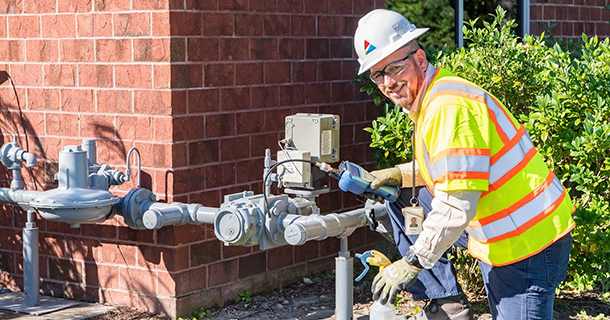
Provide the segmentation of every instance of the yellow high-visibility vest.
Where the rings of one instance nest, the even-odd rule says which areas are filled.
[[[467,228],[469,235],[469,254],[493,266],[502,266],[522,260],[539,252],[569,232],[575,225],[572,216],[574,207],[564,187],[538,153],[525,129],[494,96],[477,86],[438,67],[433,80],[422,98],[420,111],[416,123],[415,155],[422,176],[431,191],[438,190],[446,192],[471,190],[483,192],[478,204],[476,215]]]

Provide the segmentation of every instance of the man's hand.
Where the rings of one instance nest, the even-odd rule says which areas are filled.
[[[372,285],[373,299],[378,300],[381,304],[385,304],[389,301],[392,305],[395,301],[397,293],[405,289],[414,284],[418,275],[422,271],[408,264],[404,258],[393,263],[377,274]]]
[[[375,176],[375,180],[371,181],[370,188],[373,189],[377,189],[383,185],[394,186],[402,186],[402,174],[400,169],[396,167],[392,167],[394,168],[389,168],[380,170],[372,171],[371,175]]]

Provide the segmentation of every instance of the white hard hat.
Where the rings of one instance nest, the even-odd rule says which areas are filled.
[[[394,11],[382,9],[377,9],[370,12],[360,19],[354,37],[354,44],[360,65],[359,74],[366,72],[371,67],[404,45],[417,38],[430,29],[428,28],[417,28],[412,24],[402,15]]]

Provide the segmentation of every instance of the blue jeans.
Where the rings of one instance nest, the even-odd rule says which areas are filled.
[[[526,259],[506,266],[495,267],[479,261],[481,271],[493,319],[511,320],[528,319],[552,319],[555,290],[559,283],[565,279],[572,242],[572,234],[568,234],[537,254]],[[424,269],[420,274],[416,283],[407,289],[413,296],[414,300],[435,299],[457,295],[463,292],[457,280],[455,270],[450,261],[443,257],[430,269]],[[404,220],[400,209],[405,206],[410,205],[411,188],[401,190],[400,198],[394,203],[386,202],[386,207],[391,218],[396,243],[402,256],[417,239],[417,236],[406,236],[404,230]],[[425,187],[417,189],[419,205],[423,207],[426,215],[430,212],[433,197]],[[454,245],[467,248],[468,235],[465,231]]]

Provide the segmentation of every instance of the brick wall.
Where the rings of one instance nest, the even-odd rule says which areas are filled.
[[[23,171],[28,189],[52,188],[58,153],[64,146],[78,144],[84,138],[98,139],[98,161],[124,171],[126,151],[134,145],[142,152],[142,185],[152,190],[161,200],[219,205],[223,195],[250,189],[260,194],[264,149],[277,150],[277,142],[283,135],[283,117],[299,112],[333,113],[341,116],[341,158],[370,164],[369,136],[361,130],[378,114],[351,83],[356,66],[350,41],[358,18],[373,8],[384,7],[383,0],[94,0],[0,0],[0,67],[13,77],[23,115],[20,119],[18,105],[10,85],[0,85],[0,130],[6,143],[17,132],[22,147],[27,146],[22,127],[27,129],[29,150],[38,156],[40,167]],[[257,248],[225,247],[214,237],[212,226],[188,226],[164,228],[158,231],[136,231],[126,227],[119,216],[104,223],[73,229],[66,224],[37,219],[40,230],[40,271],[43,293],[71,298],[132,306],[173,316],[191,313],[193,309],[232,300],[242,290],[255,292],[277,288],[309,274],[331,269],[339,247],[336,239],[262,251]],[[0,211],[0,285],[22,289],[21,229],[26,221],[23,210],[5,205]],[[351,196],[338,191],[333,183],[332,192],[319,198],[323,212],[339,211],[361,205]],[[351,249],[379,240],[362,227],[350,240]],[[121,196],[135,186],[135,180],[111,191]],[[2,166],[3,188],[9,185],[10,173]]]
[[[610,4],[610,0],[532,0],[530,7],[530,19],[531,17],[530,30],[531,34],[538,35],[542,32],[546,31],[547,26],[557,22],[557,26],[550,31],[553,36],[560,37],[566,40],[572,40],[578,43],[584,33],[589,36],[597,35],[601,38],[607,38],[610,34],[610,11],[604,7]]]

